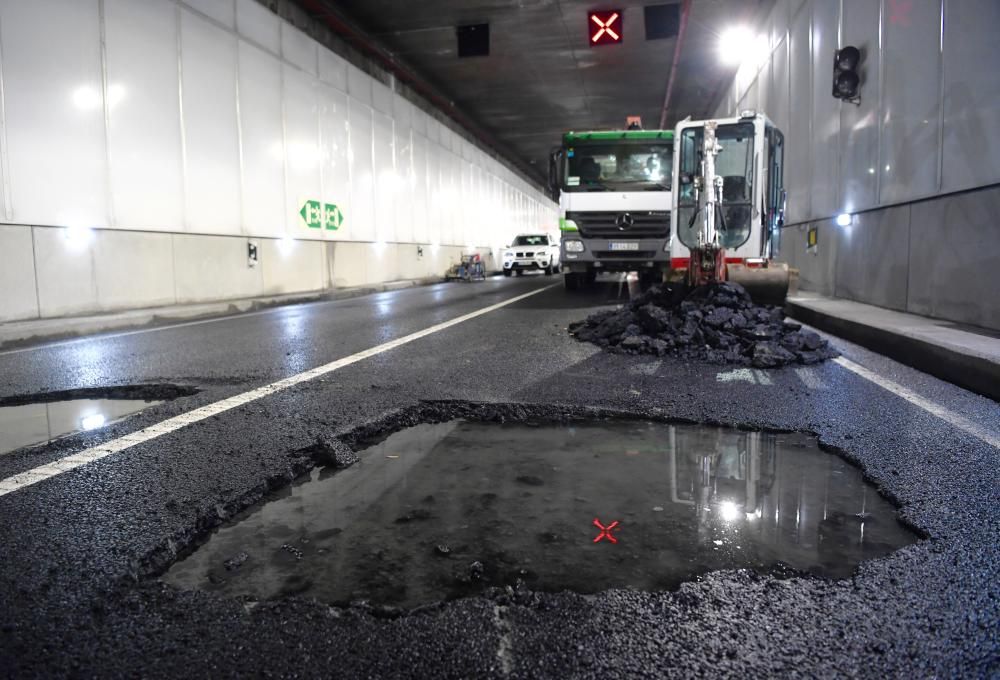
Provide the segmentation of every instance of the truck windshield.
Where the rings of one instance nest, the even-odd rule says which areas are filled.
[[[549,245],[547,236],[539,235],[523,235],[515,238],[512,245],[517,246],[545,246]]]
[[[670,188],[672,165],[672,145],[660,143],[605,143],[598,144],[578,144],[565,150],[566,162],[562,185],[563,191],[602,191],[659,189],[666,190]]]

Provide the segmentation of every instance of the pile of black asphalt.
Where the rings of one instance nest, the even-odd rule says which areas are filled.
[[[611,352],[633,354],[671,355],[719,364],[748,365],[758,368],[770,368],[793,364],[813,364],[839,356],[839,352],[816,333],[785,319],[782,307],[755,304],[743,286],[732,282],[719,282],[690,289],[680,286],[655,286],[622,307],[593,313],[586,320],[569,325],[569,332],[579,340],[593,343]]]

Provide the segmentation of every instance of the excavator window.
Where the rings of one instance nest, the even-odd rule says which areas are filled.
[[[729,125],[720,125],[716,130],[716,136],[722,149],[716,158],[716,174],[723,179],[720,213],[716,223],[722,247],[733,250],[747,241],[751,231],[753,183],[754,132],[753,123],[738,123]],[[698,199],[696,195],[694,178],[702,175],[702,167],[704,140],[704,128],[699,127],[683,129],[680,140],[679,175],[684,179],[691,176],[692,182],[682,181],[678,198],[678,235],[682,243],[690,248],[696,248],[700,221]],[[703,180],[698,191],[705,191]]]

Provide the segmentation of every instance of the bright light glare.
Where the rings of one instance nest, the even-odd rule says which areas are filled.
[[[83,430],[93,430],[104,426],[106,419],[103,414],[98,413],[86,416],[81,418],[80,425]]]
[[[736,504],[731,501],[724,501],[719,504],[719,512],[721,517],[724,521],[729,522],[736,520],[741,514]]]
[[[286,236],[278,240],[277,245],[279,252],[284,255],[290,254],[294,248],[295,244],[295,240],[291,236]]]
[[[80,86],[72,92],[72,100],[74,105],[80,110],[89,111],[101,108],[102,104],[102,98],[100,93],[94,88],[87,86]]]
[[[743,26],[739,26],[728,29],[721,34],[719,42],[719,58],[725,65],[738,65],[746,58],[753,54],[754,44],[754,37],[751,30]]]
[[[852,215],[845,213],[840,213],[836,218],[836,225],[843,227],[850,226],[852,223]]]
[[[76,225],[67,227],[64,234],[67,244],[74,249],[83,249],[93,238],[93,230],[89,227]]]

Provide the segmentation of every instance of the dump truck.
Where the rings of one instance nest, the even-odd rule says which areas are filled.
[[[629,129],[564,133],[561,146],[550,157],[549,180],[554,193],[558,192],[561,239],[560,258],[566,288],[573,291],[593,282],[599,272],[637,272],[643,285],[659,281],[670,271],[671,195],[674,131]]]

